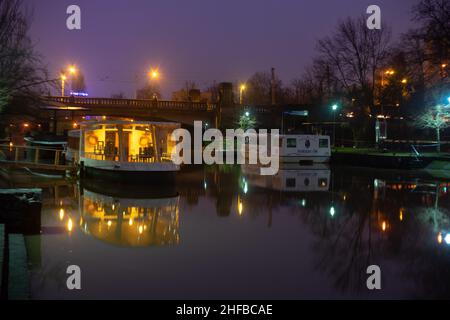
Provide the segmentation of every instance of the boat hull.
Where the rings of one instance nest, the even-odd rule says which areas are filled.
[[[83,171],[83,176],[87,178],[98,179],[104,179],[112,181],[129,182],[135,182],[161,185],[166,184],[175,184],[176,171],[132,171],[124,170],[104,169],[92,167],[85,167]]]

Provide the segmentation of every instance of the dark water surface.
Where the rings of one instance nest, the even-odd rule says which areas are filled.
[[[41,222],[41,235],[27,236],[31,274],[32,299],[72,298],[231,299],[363,298],[450,298],[450,244],[450,234],[450,201],[450,182],[426,176],[418,177],[398,172],[324,167],[305,169],[283,170],[275,177],[261,177],[250,168],[221,166],[189,168],[180,173],[175,191],[141,186],[119,186],[99,181],[87,181],[81,184],[67,182],[45,188]],[[379,265],[382,273],[382,290],[371,291],[366,288],[366,268],[373,264]],[[73,264],[80,266],[82,274],[82,289],[70,291],[66,286],[66,267]]]

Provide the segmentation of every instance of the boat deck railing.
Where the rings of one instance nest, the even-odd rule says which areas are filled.
[[[160,156],[156,157],[154,155],[138,154],[128,155],[126,158],[126,162],[139,163],[149,163],[168,162],[172,161],[170,154],[162,153]],[[117,154],[109,154],[94,152],[85,152],[84,157],[89,159],[107,161],[112,161],[119,162],[121,157]]]
[[[16,145],[9,144],[7,145],[0,145],[0,164],[16,167],[21,167],[31,169],[41,169],[63,171],[74,168],[73,165],[66,164],[64,155],[63,154],[63,150],[59,149],[34,146]]]

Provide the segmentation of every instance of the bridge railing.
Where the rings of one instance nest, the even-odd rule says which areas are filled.
[[[66,105],[86,107],[92,106],[101,107],[124,107],[147,108],[180,111],[214,111],[217,107],[217,105],[213,103],[201,102],[179,101],[148,99],[127,99],[105,98],[75,97],[65,97],[47,96],[43,97],[44,101]]]

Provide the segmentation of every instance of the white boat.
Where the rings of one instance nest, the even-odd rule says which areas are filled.
[[[315,192],[328,191],[330,186],[330,168],[325,164],[317,164],[310,166],[291,165],[283,165],[277,173],[273,176],[261,176],[258,165],[242,165],[242,171],[248,182],[251,186],[261,188],[286,192]]]
[[[84,122],[80,124],[79,162],[83,173],[86,177],[95,177],[110,178],[114,180],[140,181],[149,183],[154,182],[159,184],[173,181],[176,173],[181,168],[171,161],[171,154],[175,144],[170,138],[173,131],[181,126],[177,123],[122,120],[105,120]]]
[[[330,137],[323,135],[309,135],[294,134],[290,135],[280,135],[280,162],[301,164],[328,163],[331,155],[330,142]]]

